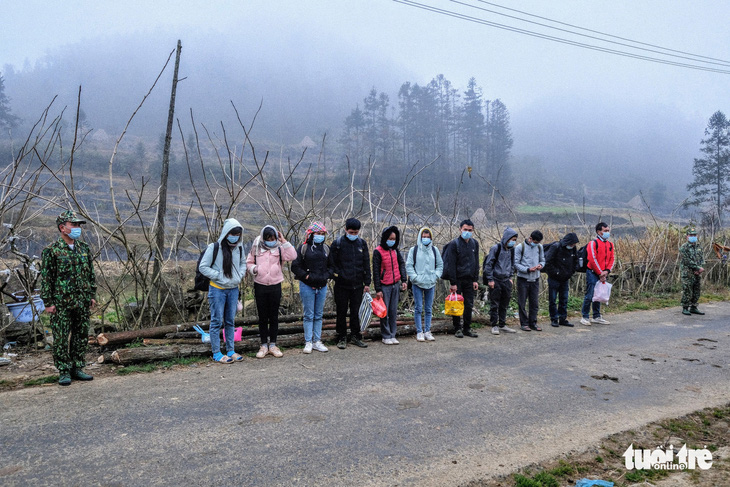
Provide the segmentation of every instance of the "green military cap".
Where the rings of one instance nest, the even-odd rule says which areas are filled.
[[[693,227],[689,227],[686,232],[687,235],[696,235],[697,233],[696,229]]]
[[[59,215],[56,219],[56,224],[58,225],[62,224],[66,222],[79,223],[86,223],[86,220],[80,218],[75,211],[67,210]]]

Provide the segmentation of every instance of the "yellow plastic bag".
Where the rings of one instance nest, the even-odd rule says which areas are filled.
[[[452,316],[462,316],[464,311],[464,307],[463,296],[459,294],[453,293],[446,297],[445,304],[445,314]]]

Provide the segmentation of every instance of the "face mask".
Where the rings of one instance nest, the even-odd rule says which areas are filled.
[[[571,246],[566,246],[567,249],[571,249],[572,250],[575,246],[573,245],[569,245]]]
[[[353,241],[357,240],[358,236],[359,235],[354,235],[347,233],[346,234],[347,238],[351,241]]]
[[[468,231],[462,231],[461,236],[463,239],[467,240],[471,238],[472,236],[472,232]]]
[[[603,233],[602,238],[605,242],[606,241],[610,238],[610,232],[607,231]]]
[[[69,237],[75,240],[79,238],[80,237],[82,232],[81,228],[72,228],[69,234]]]
[[[388,247],[393,247],[395,245],[396,241],[394,240],[387,240],[386,243]]]
[[[428,246],[432,242],[431,238],[422,238],[421,240],[423,245]]]
[[[240,237],[237,235],[228,235],[227,237],[227,241],[232,244],[236,244],[238,241]]]
[[[314,235],[313,240],[313,242],[317,244],[321,244],[325,240],[325,236],[323,235]]]
[[[272,248],[276,246],[277,244],[277,242],[275,241],[266,241],[264,242],[266,246]]]
[[[507,244],[507,247],[510,248],[514,247],[515,245],[515,241],[510,240]]]
[[[530,247],[533,247],[537,245],[535,242],[529,242]]]
[[[688,239],[689,242],[692,243],[696,243],[698,239],[697,236],[689,236]]]

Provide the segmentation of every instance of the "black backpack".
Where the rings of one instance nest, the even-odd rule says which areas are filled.
[[[484,258],[482,266],[482,274],[483,272],[482,280],[484,285],[488,285],[487,277],[484,271],[489,255],[489,253],[487,253]],[[502,245],[501,240],[498,244],[497,243],[498,247],[495,253],[495,262],[498,260],[502,250],[503,245]],[[514,246],[510,248],[511,260],[514,266],[515,252],[515,248]]]
[[[208,291],[209,289],[210,278],[207,277],[200,272],[200,263],[207,249],[200,253],[197,263],[196,268],[196,273],[194,281],[194,290],[201,291]],[[215,262],[218,253],[219,247],[219,241],[214,242],[213,253],[211,261],[211,264]],[[239,244],[240,260],[242,260],[243,248]]]

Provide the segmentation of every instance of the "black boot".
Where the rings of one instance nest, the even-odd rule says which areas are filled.
[[[705,313],[700,311],[697,307],[698,306],[691,306],[689,310],[690,314],[704,315]]]
[[[71,373],[71,377],[74,379],[84,381],[88,381],[93,380],[93,376],[90,375],[86,373],[81,369],[72,369]]]
[[[683,307],[682,314],[687,315],[691,315],[691,312],[690,312],[688,307]]]

